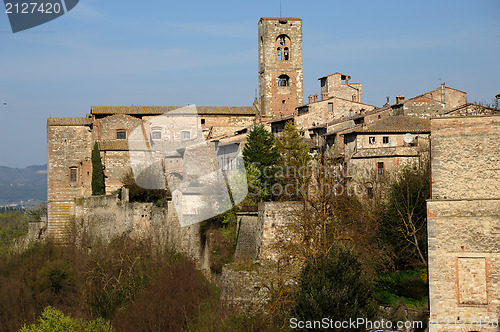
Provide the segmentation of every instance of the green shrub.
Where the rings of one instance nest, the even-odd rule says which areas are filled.
[[[28,326],[24,325],[20,330],[20,332],[112,332],[113,330],[111,323],[102,319],[98,319],[94,321],[87,321],[80,319],[74,319],[69,316],[65,316],[62,312],[49,306],[48,305],[42,313],[38,324],[33,324]]]

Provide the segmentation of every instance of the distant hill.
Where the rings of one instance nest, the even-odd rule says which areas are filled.
[[[0,206],[11,205],[29,205],[36,204],[47,201],[47,165],[36,165],[23,168],[13,168],[2,166],[0,166]]]

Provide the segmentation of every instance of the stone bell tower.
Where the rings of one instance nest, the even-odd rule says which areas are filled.
[[[303,105],[303,76],[302,53],[302,20],[298,18],[286,17],[262,17],[258,23],[259,55],[259,88],[261,117],[270,118],[281,115],[285,115],[293,113],[296,107]]]

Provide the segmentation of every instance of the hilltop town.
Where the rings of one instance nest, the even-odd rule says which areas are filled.
[[[90,238],[108,242],[124,234],[134,238],[150,238],[154,245],[187,253],[198,262],[198,268],[209,270],[211,238],[200,238],[200,224],[193,222],[183,223],[183,219],[196,214],[202,189],[193,184],[203,173],[238,170],[244,147],[253,128],[261,126],[278,138],[285,134],[292,123],[298,131],[313,162],[337,168],[346,193],[366,202],[379,199],[387,188],[384,175],[394,176],[407,165],[425,164],[430,167],[430,196],[427,202],[428,280],[431,321],[443,317],[467,319],[477,317],[498,318],[500,270],[500,176],[498,170],[500,119],[498,107],[468,103],[466,92],[446,85],[422,88],[425,92],[417,96],[398,95],[384,105],[363,104],[362,83],[353,83],[349,74],[337,72],[320,77],[318,93],[303,99],[302,19],[290,17],[262,17],[258,24],[258,60],[259,94],[250,106],[195,106],[168,106],[123,106],[111,105],[91,106],[88,114],[77,118],[47,118],[48,170],[48,216],[45,236],[64,243],[68,241],[68,230],[75,225]],[[292,214],[300,209],[297,198],[278,201],[262,201],[254,208],[238,211],[238,238],[234,256],[253,261],[280,261],[279,256],[273,246]],[[142,155],[154,155],[153,159],[141,159],[141,163],[158,169],[161,182],[146,189],[165,189],[167,181],[171,196],[161,207],[149,202],[132,202],[124,178],[132,169],[137,178],[137,151]],[[104,195],[92,195],[93,150],[96,145],[102,161],[105,187]],[[193,161],[190,148],[205,141],[208,149],[206,161]],[[236,277],[227,269],[222,275],[222,283],[232,283]],[[436,322],[435,331],[446,331],[445,322]],[[229,179],[235,205],[243,200],[234,198],[234,190]],[[258,281],[246,282],[251,289]]]

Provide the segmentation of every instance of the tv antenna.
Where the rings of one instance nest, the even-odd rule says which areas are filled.
[[[282,17],[282,0],[280,0],[280,17]]]

